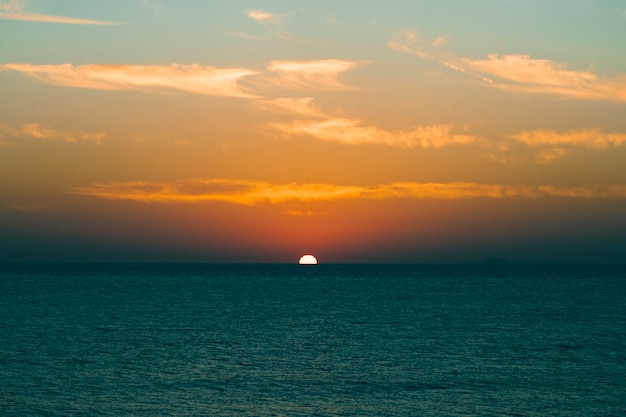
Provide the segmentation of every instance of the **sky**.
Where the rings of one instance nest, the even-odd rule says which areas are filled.
[[[0,262],[234,262],[295,263],[302,254],[313,253],[321,263],[443,263],[476,262],[493,257],[521,263],[624,263],[626,255],[626,0],[467,0],[305,1],[117,0],[103,1],[43,0],[0,0]]]

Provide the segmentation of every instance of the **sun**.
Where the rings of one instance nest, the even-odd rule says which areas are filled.
[[[301,265],[317,265],[318,263],[317,259],[312,255],[308,254],[304,255],[300,258],[298,263]]]

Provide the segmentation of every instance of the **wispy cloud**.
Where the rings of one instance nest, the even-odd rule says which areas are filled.
[[[267,27],[271,30],[272,34],[280,38],[285,39],[290,39],[289,35],[286,31],[284,27],[284,20],[289,13],[278,14],[257,10],[250,10],[247,12],[247,16],[255,21],[260,24]]]
[[[274,24],[278,22],[283,19],[287,15],[283,14],[276,14],[262,11],[258,10],[249,10],[246,15],[260,24]]]
[[[176,92],[216,96],[262,99],[263,97],[254,93],[250,89],[264,90],[268,88],[328,90],[350,90],[355,88],[343,83],[339,79],[341,74],[360,65],[362,62],[334,59],[321,59],[309,61],[272,61],[266,67],[266,71],[261,72],[246,68],[220,68],[196,64],[144,65],[133,65],[89,64],[80,65],[64,64],[36,65],[25,63],[12,63],[0,65],[0,70],[13,70],[46,83],[70,87],[109,90],[136,90],[155,93]],[[241,84],[245,78],[246,85]]]
[[[293,120],[288,123],[268,123],[267,126],[285,136],[304,135],[323,141],[340,143],[348,145],[383,145],[401,148],[440,148],[451,145],[463,145],[472,143],[478,140],[477,136],[471,135],[466,132],[455,132],[454,125],[436,125],[418,126],[408,130],[387,131],[359,120],[332,116],[321,111],[318,107],[314,105],[312,97],[303,97],[301,98],[281,98],[257,101],[258,105],[263,109],[287,114],[310,117],[305,120]]]
[[[302,210],[289,210],[285,212],[285,213],[291,216],[301,217],[308,216],[319,216],[327,214],[327,213],[322,211]]]
[[[601,78],[590,69],[582,71],[569,70],[563,65],[547,59],[534,59],[527,55],[504,55],[490,54],[486,60],[476,60],[464,59],[463,62],[470,68],[497,78],[499,82],[490,83],[493,87],[514,92],[536,94],[548,94],[576,99],[626,101],[626,75],[620,74],[611,78]]]
[[[351,198],[357,198],[363,190],[359,187],[330,185],[324,184],[274,184],[263,182],[223,179],[217,179],[201,180],[197,179],[170,183],[129,182],[120,183],[96,184],[71,190],[72,193],[116,200],[132,200],[146,202],[187,202],[218,201],[248,205],[266,202],[275,204],[287,201],[315,201]]]
[[[261,100],[257,101],[258,105],[263,109],[281,113],[319,118],[320,117],[328,117],[316,107],[313,103],[314,98],[310,97],[301,97],[299,98],[280,98],[265,100]]]
[[[540,164],[550,164],[558,161],[568,155],[578,152],[582,149],[590,149],[596,151],[611,149],[626,145],[626,133],[616,132],[606,132],[598,128],[587,128],[567,131],[560,131],[549,129],[541,129],[529,130],[507,135],[506,141],[500,142],[499,149],[488,156],[492,162],[505,164],[530,161],[528,156],[519,146],[515,147],[516,152],[511,152],[511,145],[518,143],[524,144],[534,157],[534,161]]]
[[[335,142],[352,145],[378,144],[403,148],[438,148],[455,144],[469,144],[476,140],[475,136],[464,134],[452,134],[453,125],[440,125],[420,126],[408,131],[398,131],[392,132],[381,129],[375,126],[367,126],[362,121],[342,118],[331,118],[323,121],[300,120],[288,124],[282,123],[269,124],[273,128],[285,134],[291,135],[296,134],[307,135],[319,140]]]
[[[308,61],[272,61],[267,66],[267,71],[263,73],[245,68],[220,68],[196,64],[146,65],[122,65],[94,64],[76,65],[68,64],[34,65],[26,63],[12,63],[0,65],[0,70],[13,70],[47,83],[70,87],[110,90],[135,90],[158,93],[176,91],[204,95],[236,97],[252,99],[261,99],[241,84],[242,79],[254,77],[254,85],[263,88],[270,86],[288,89],[345,90],[354,88],[340,82],[339,77],[342,73],[359,66],[361,62],[336,59],[324,59]]]
[[[435,40],[431,42],[431,45],[434,47],[439,47],[448,42],[449,40],[449,36],[445,35],[446,36],[438,36]]]
[[[396,51],[413,55],[426,59],[434,61],[453,70],[461,72],[465,72],[465,70],[456,58],[444,58],[435,54],[434,52],[426,51],[416,33],[410,31],[401,34],[388,42],[388,47],[391,49]],[[448,38],[444,36],[441,36],[434,39],[431,43],[431,47],[437,48],[445,43]]]
[[[231,36],[251,40],[258,40],[262,39],[261,37],[253,35],[246,33],[234,31],[225,31],[225,33]]]
[[[547,129],[536,130],[524,131],[520,133],[511,135],[511,138],[524,143],[532,147],[549,146],[579,146],[601,150],[606,149],[610,146],[620,146],[626,144],[626,133],[606,133],[599,129],[591,129],[573,130],[565,132],[561,132]]]
[[[570,70],[563,65],[554,61],[546,59],[535,59],[528,55],[511,54],[507,55],[489,54],[487,58],[476,60],[451,56],[443,57],[437,51],[427,51],[417,38],[416,34],[412,32],[407,32],[389,41],[388,46],[395,51],[410,54],[437,62],[453,70],[465,73],[478,78],[488,86],[517,93],[536,94],[545,94],[575,99],[621,101],[626,101],[626,74],[619,74],[608,77],[600,77],[590,68],[586,70]],[[441,45],[437,38],[431,45],[435,47]]]
[[[565,69],[563,66],[552,61],[543,59],[533,59],[527,55],[505,55],[489,54],[487,60],[478,60],[462,59],[466,64],[477,70],[494,76],[521,84],[542,85],[550,85],[556,87],[566,87],[583,84],[583,83],[597,80],[597,77],[590,71],[573,71]]]
[[[327,23],[333,25],[341,26],[342,24],[342,22],[334,17],[328,16],[326,19]]]
[[[275,81],[277,85],[292,88],[326,89],[328,90],[347,89],[352,88],[339,81],[339,75],[358,66],[361,62],[337,59],[322,59],[318,60],[301,61],[285,60],[279,60],[270,62],[267,66],[267,69],[278,77]]]
[[[111,90],[136,90],[156,92],[173,91],[181,91],[194,94],[248,98],[257,98],[246,91],[238,82],[243,78],[257,73],[249,69],[239,68],[217,68],[195,64],[191,65],[173,64],[168,66],[148,65],[117,65],[89,64],[77,66],[69,64],[52,65],[4,64],[0,69],[14,70],[48,83],[71,87]]]
[[[70,193],[112,200],[129,200],[147,203],[190,203],[215,201],[247,205],[266,203],[276,204],[297,201],[309,202],[316,201],[329,201],[354,199],[431,199],[450,200],[480,198],[502,199],[507,198],[529,198],[552,197],[626,199],[626,185],[567,187],[559,187],[548,185],[533,186],[484,184],[459,182],[445,183],[432,183],[400,182],[376,185],[371,187],[313,183],[295,184],[275,184],[264,182],[224,179],[196,179],[169,183],[133,182],[101,183],[72,189]]]
[[[570,152],[568,149],[560,147],[555,147],[543,150],[542,150],[537,154],[536,158],[536,162],[540,164],[548,164],[553,163],[562,158]]]
[[[86,25],[115,25],[119,23],[96,20],[49,15],[28,12],[24,10],[24,2],[20,0],[10,0],[7,2],[0,3],[0,19],[35,22],[69,24]]]
[[[96,144],[100,144],[107,134],[104,132],[95,132],[75,131],[59,130],[42,126],[38,123],[27,123],[18,128],[11,127],[5,124],[0,124],[0,139],[4,136],[15,138],[22,138],[27,137],[42,140],[60,141],[73,143],[84,142],[91,142]]]
[[[429,55],[425,52],[423,52],[420,44],[417,38],[417,34],[411,31],[407,31],[397,36],[393,39],[389,41],[387,45],[389,48],[398,52],[402,52],[419,56],[423,58],[429,58]]]

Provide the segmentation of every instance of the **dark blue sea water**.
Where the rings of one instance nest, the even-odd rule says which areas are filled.
[[[314,267],[283,265],[0,265],[0,416],[524,416],[626,416],[626,267],[518,266],[321,265]]]

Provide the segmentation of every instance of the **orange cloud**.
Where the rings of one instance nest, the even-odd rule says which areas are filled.
[[[67,131],[41,127],[39,123],[27,123],[18,128],[14,128],[0,123],[0,137],[6,134],[7,135],[16,138],[27,137],[44,140],[55,140],[73,143],[83,142],[85,141],[100,144],[106,136],[106,133],[102,132]]]
[[[566,148],[557,147],[556,148],[552,148],[544,150],[538,153],[537,158],[536,156],[536,161],[541,164],[547,164],[552,163],[560,159],[564,156],[570,152]]]
[[[505,55],[489,54],[487,60],[475,60],[463,59],[463,61],[471,67],[485,73],[522,84],[547,85],[566,87],[574,85],[580,85],[583,83],[597,80],[597,76],[587,71],[582,72],[567,70],[561,65],[549,60],[537,59],[533,59],[527,55]]]
[[[283,21],[288,14],[289,13],[282,14],[278,14],[266,12],[258,10],[248,10],[247,16],[254,20],[258,23],[264,26],[269,27],[273,35],[279,38],[289,40],[290,38],[289,34],[285,30],[283,26]]]
[[[295,121],[290,124],[278,123],[269,124],[273,128],[287,135],[299,134],[311,136],[319,140],[344,143],[350,145],[379,144],[404,148],[438,148],[455,144],[468,144],[474,142],[477,137],[464,134],[451,134],[452,125],[441,125],[421,126],[408,131],[400,131],[392,132],[381,129],[375,126],[367,126],[358,120],[338,118],[333,118],[322,121]]]
[[[451,69],[473,75],[481,80],[491,87],[518,93],[537,94],[547,94],[576,99],[620,101],[626,101],[626,74],[619,74],[613,77],[601,78],[590,70],[582,71],[569,70],[563,65],[547,59],[533,59],[530,55],[511,54],[507,55],[489,54],[487,59],[479,60],[452,57],[442,58],[440,53],[426,52],[418,40],[414,32],[408,32],[388,42],[388,47],[396,51],[413,55],[434,61]],[[432,47],[438,47],[443,43],[444,37],[439,37],[432,43]]]
[[[295,61],[285,60],[273,61],[266,67],[269,71],[277,75],[278,79],[274,82],[281,86],[293,88],[328,89],[330,90],[351,88],[338,80],[339,75],[344,72],[354,68],[360,64],[360,62],[336,59],[320,59],[322,60],[300,61]]]
[[[400,52],[418,56],[422,58],[432,60],[453,70],[461,72],[465,72],[465,68],[460,63],[452,62],[452,59],[447,59],[437,56],[433,53],[428,53],[424,51],[419,41],[415,32],[406,32],[388,42],[388,47],[393,50]],[[431,42],[432,47],[437,48],[447,42],[448,38],[447,36],[440,36]]]
[[[447,36],[439,36],[430,44],[434,47],[438,47],[448,42],[449,40],[449,36],[445,35]]]
[[[32,13],[24,11],[24,5],[22,1],[18,0],[9,0],[9,2],[0,4],[0,19],[25,21],[36,22],[85,25],[115,25],[119,23],[77,18],[48,15]]]
[[[242,32],[230,31],[226,30],[228,31],[224,31],[224,33],[228,34],[228,35],[245,39],[252,40],[258,40],[263,38]]]
[[[562,146],[566,145],[573,146],[582,146],[600,150],[607,149],[610,145],[615,146],[620,146],[626,143],[626,134],[622,133],[605,133],[598,129],[589,129],[575,130],[564,132],[559,132],[554,130],[540,129],[541,130],[524,131],[518,134],[511,135],[511,138],[524,143],[532,147],[547,146]]]
[[[357,198],[362,191],[360,187],[319,184],[275,184],[241,180],[215,179],[205,180],[197,179],[170,183],[129,182],[123,183],[95,184],[91,186],[73,189],[71,193],[116,200],[132,200],[146,202],[185,202],[218,201],[248,205],[264,202],[275,203],[293,200],[306,201],[332,200],[346,198]]]
[[[449,200],[475,198],[491,198],[495,199],[510,198],[566,197],[573,198],[626,198],[626,185],[593,186],[581,187],[557,187],[549,185],[533,186],[483,184],[458,182],[448,183],[426,183],[404,182],[385,184],[370,187],[327,184],[274,184],[263,182],[222,179],[213,179],[203,180],[198,179],[167,183],[131,182],[98,184],[72,189],[70,193],[113,200],[129,200],[150,203],[189,203],[215,201],[247,205],[266,203],[276,204],[292,201],[330,201],[352,199],[396,199],[400,198],[423,199],[440,199]]]
[[[505,55],[489,54],[487,60],[475,60],[463,59],[470,68],[501,79],[505,83],[492,83],[493,87],[515,92],[524,93],[550,94],[579,99],[622,101],[626,101],[626,75],[622,74],[612,78],[600,78],[590,70],[582,71],[576,71],[568,70],[562,65],[553,61],[542,59],[534,59],[527,55]]]
[[[248,10],[247,16],[259,23],[263,24],[272,23],[274,24],[279,22],[285,15],[270,13],[258,10]]]
[[[247,98],[257,98],[246,92],[239,84],[240,79],[257,73],[249,69],[237,68],[217,68],[195,64],[191,65],[173,64],[168,66],[148,65],[116,65],[90,64],[75,66],[70,64],[48,65],[14,64],[4,64],[0,68],[14,70],[48,83],[72,87],[111,90],[136,90],[158,92],[171,90],[203,95],[224,96]]]
[[[323,113],[312,103],[315,98],[309,97],[303,97],[301,98],[280,98],[268,100],[261,100],[257,102],[262,109],[274,111],[287,114],[293,114],[312,117],[328,117]]]
[[[334,17],[328,16],[326,19],[326,21],[328,24],[340,26],[342,25],[342,22]]]

